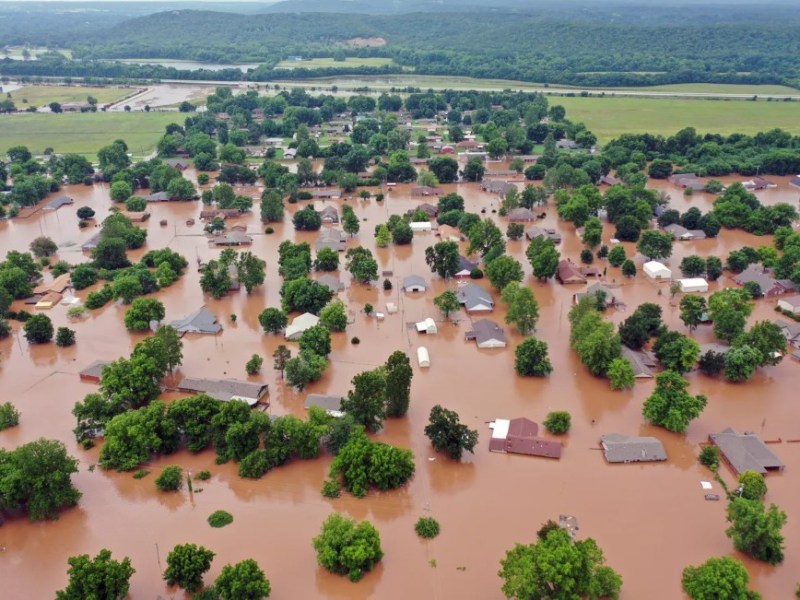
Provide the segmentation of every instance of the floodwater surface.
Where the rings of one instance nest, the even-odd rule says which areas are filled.
[[[94,468],[99,450],[82,451],[73,438],[72,406],[97,387],[79,380],[78,372],[94,360],[127,356],[141,336],[128,333],[122,324],[125,307],[110,304],[69,325],[77,331],[76,347],[29,346],[13,321],[14,334],[0,343],[0,387],[22,414],[20,426],[0,432],[0,447],[8,449],[41,437],[60,439],[81,463],[74,482],[84,494],[78,507],[63,512],[57,521],[36,523],[14,518],[0,527],[0,574],[6,598],[47,598],[67,583],[67,557],[109,548],[116,557],[129,556],[137,573],[131,578],[131,598],[185,597],[161,580],[166,554],[179,543],[200,543],[217,553],[206,581],[211,582],[226,564],[254,557],[271,580],[274,598],[502,598],[499,562],[515,543],[532,543],[541,524],[564,513],[578,518],[580,538],[594,537],[624,581],[622,599],[679,599],[682,568],[715,556],[732,555],[745,561],[754,587],[770,600],[791,597],[800,572],[800,515],[797,509],[800,445],[785,442],[800,437],[796,404],[800,364],[789,360],[759,371],[749,383],[736,385],[690,373],[690,392],[707,394],[709,405],[683,436],[644,424],[640,407],[655,383],[640,379],[632,391],[611,392],[607,381],[592,377],[569,348],[568,312],[578,287],[532,279],[523,241],[508,241],[508,252],[522,262],[541,309],[536,335],[547,342],[554,370],[550,378],[520,378],[514,372],[514,349],[524,338],[504,323],[505,309],[496,291],[493,318],[508,329],[509,347],[488,352],[463,339],[471,319],[461,312],[446,324],[433,304],[434,296],[455,285],[432,276],[424,260],[424,249],[439,240],[433,233],[416,234],[412,246],[375,248],[373,226],[428,199],[411,198],[409,186],[396,186],[382,203],[357,199],[327,201],[339,205],[348,201],[362,219],[361,230],[347,245],[369,247],[395,287],[358,285],[342,270],[346,289],[340,293],[354,320],[345,333],[333,333],[333,349],[325,376],[302,393],[286,388],[272,367],[271,354],[283,338],[263,334],[256,317],[267,306],[280,306],[277,246],[284,239],[313,242],[317,233],[295,233],[289,218],[300,205],[287,205],[287,220],[266,236],[255,212],[231,222],[246,223],[254,242],[250,249],[267,261],[267,283],[248,297],[243,290],[218,301],[202,296],[196,265],[220,253],[208,248],[199,219],[200,203],[151,204],[147,246],[130,254],[135,259],[149,249],[168,246],[186,256],[191,266],[177,283],[155,295],[166,306],[167,322],[207,305],[225,326],[220,336],[185,336],[181,373],[198,376],[246,378],[244,363],[255,352],[266,358],[258,379],[269,384],[270,413],[302,415],[305,393],[346,394],[353,375],[381,364],[395,350],[407,351],[414,365],[411,407],[406,418],[388,421],[376,439],[413,449],[417,471],[406,488],[358,500],[346,494],[332,501],[319,494],[332,458],[290,463],[256,481],[238,478],[235,464],[216,466],[212,450],[194,456],[185,451],[151,461],[147,478]],[[783,473],[768,475],[768,499],[787,511],[785,563],[772,568],[739,555],[725,535],[725,502],[706,502],[700,481],[713,479],[695,458],[709,434],[729,426],[783,442],[771,446],[787,466]],[[319,568],[311,543],[325,517],[333,511],[373,522],[380,532],[386,558],[357,585]],[[102,221],[111,205],[106,185],[70,186],[61,192],[76,198],[73,206],[0,224],[0,252],[25,249],[38,234],[52,237],[59,244],[59,257],[73,263],[87,260],[79,246],[97,230],[78,228],[74,209],[88,204]],[[539,422],[552,410],[569,410],[573,424],[561,460],[488,453],[489,420],[524,416]],[[459,464],[434,453],[423,433],[431,407],[438,404],[457,411],[463,422],[480,432],[479,446]],[[606,317],[618,324],[641,302],[658,302],[670,327],[685,332],[667,284],[655,284],[641,275],[624,282],[618,269],[600,265],[628,309],[609,310]],[[654,435],[665,443],[669,459],[663,464],[608,466],[597,446],[600,434]],[[772,243],[738,231],[723,231],[718,239],[677,243],[669,264],[674,270],[686,254],[726,256],[734,247]],[[152,479],[168,464],[212,472],[210,481],[196,483],[194,493],[158,493]],[[464,195],[469,211],[485,210],[505,231],[507,222],[491,213],[499,201],[473,184],[440,186]],[[551,205],[544,223],[562,231],[561,253],[576,260],[582,247],[571,224],[559,222]],[[441,524],[441,535],[423,542],[412,528],[419,516],[434,516]],[[758,193],[763,202],[796,201],[799,193],[778,178],[782,187]],[[407,294],[399,290],[402,276],[422,274],[432,285],[425,293]],[[672,203],[682,211],[694,204],[706,211],[711,200],[701,193],[687,199],[671,186]],[[425,337],[406,325],[430,316],[440,321],[438,335]],[[219,508],[234,514],[233,525],[213,530],[205,519]],[[381,321],[362,312],[366,302],[383,311],[387,302],[396,302],[400,310]],[[760,300],[750,322],[775,317],[773,300]],[[416,348],[427,346],[433,366],[421,371],[416,364]],[[47,312],[57,327],[68,324],[65,306]],[[713,339],[709,327],[695,332],[701,343]],[[261,188],[248,186],[239,192],[258,198]],[[605,224],[604,241],[611,239],[614,227]],[[734,476],[723,466],[721,474],[732,485]],[[712,289],[733,284],[724,276]]]

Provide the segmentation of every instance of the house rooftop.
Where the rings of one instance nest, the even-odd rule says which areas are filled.
[[[207,309],[204,306],[199,309],[180,319],[171,322],[170,326],[174,328],[178,333],[195,333],[214,334],[218,333],[222,330],[222,326],[217,322],[217,317]]]
[[[610,463],[650,462],[667,460],[667,456],[662,442],[654,437],[629,436],[615,433],[601,436],[600,440],[606,459]]]
[[[739,433],[730,427],[721,432],[709,435],[709,440],[718,447],[722,455],[734,471],[738,474],[748,471],[754,471],[761,474],[765,474],[771,470],[782,470],[784,465],[762,440],[754,433]]]
[[[466,339],[471,340],[475,340],[478,346],[493,342],[498,346],[507,344],[507,338],[505,330],[495,321],[488,319],[480,319],[473,322],[471,330],[466,332]]]
[[[181,391],[206,394],[221,401],[244,400],[251,406],[255,404],[267,393],[268,387],[265,383],[256,383],[234,379],[209,379],[184,377],[177,386]]]
[[[561,458],[562,446],[561,442],[538,437],[538,424],[524,417],[513,419],[496,419],[493,423],[489,447],[490,451],[512,453],[553,458]]]
[[[308,394],[304,402],[304,407],[308,409],[314,406],[322,408],[330,415],[336,417],[340,417],[344,415],[344,413],[341,409],[342,396],[319,394]]]

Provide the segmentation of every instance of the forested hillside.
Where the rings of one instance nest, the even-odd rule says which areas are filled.
[[[286,57],[374,56],[394,59],[396,65],[373,72],[398,72],[403,69],[423,74],[472,76],[585,86],[604,85],[643,85],[692,82],[762,83],[800,84],[800,38],[797,34],[800,14],[787,5],[737,6],[702,5],[689,7],[556,3],[552,6],[511,7],[503,11],[418,13],[386,15],[314,13],[238,14],[190,10],[175,10],[132,19],[78,38],[70,46],[78,58],[165,58],[228,62],[262,62],[267,64],[247,78],[261,80],[354,72],[343,64],[334,71],[304,71],[302,60],[290,71],[273,71],[273,66]],[[101,68],[71,66],[70,75],[98,75]],[[28,74],[48,75],[47,66],[28,66]],[[372,38],[375,47],[357,47],[354,38]],[[0,67],[4,74],[20,74],[23,67],[10,65]],[[224,78],[242,78],[240,73],[228,73]],[[67,66],[51,65],[53,71]]]

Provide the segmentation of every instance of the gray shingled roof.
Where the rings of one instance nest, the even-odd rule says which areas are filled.
[[[221,380],[184,377],[178,385],[178,388],[183,391],[199,393],[203,393],[222,401],[228,401],[234,399],[259,400],[266,393],[268,388],[267,384],[261,383],[255,383],[233,379],[227,379]]]
[[[610,463],[622,463],[641,462],[662,461],[668,459],[662,442],[654,437],[629,436],[615,433],[601,436],[600,440],[606,459]]]
[[[710,441],[716,445],[725,459],[738,475],[749,470],[765,475],[770,469],[782,470],[784,465],[780,460],[755,433],[748,433],[740,434],[731,428],[727,428],[721,432],[709,435]]]
[[[494,302],[490,293],[480,286],[471,282],[458,288],[456,294],[459,301],[464,306],[467,311],[481,305],[485,305],[490,307],[494,307]]]
[[[179,320],[172,321],[170,324],[178,333],[200,333],[215,334],[220,332],[222,327],[217,321],[217,317],[203,306],[201,308]]]

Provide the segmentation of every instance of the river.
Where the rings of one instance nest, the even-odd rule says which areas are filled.
[[[33,523],[17,518],[0,527],[0,575],[9,598],[45,598],[67,585],[67,557],[110,548],[116,557],[129,556],[137,572],[131,579],[131,598],[187,597],[161,580],[166,555],[176,543],[199,543],[217,552],[206,582],[212,582],[225,564],[255,557],[272,582],[273,597],[357,599],[361,598],[502,599],[499,562],[516,542],[532,543],[541,524],[564,513],[578,518],[580,538],[594,537],[624,581],[622,599],[679,599],[681,569],[714,556],[733,555],[744,560],[756,589],[769,599],[791,597],[800,571],[798,508],[800,445],[783,443],[771,447],[788,466],[783,473],[768,475],[768,500],[788,511],[786,562],[777,568],[742,558],[725,535],[725,502],[705,502],[700,482],[712,476],[695,458],[709,434],[728,427],[757,432],[768,440],[799,438],[796,403],[800,364],[789,360],[759,371],[750,382],[736,386],[692,372],[690,392],[708,394],[709,405],[683,436],[644,424],[640,407],[655,383],[641,379],[630,392],[611,392],[606,381],[593,378],[569,348],[567,313],[577,288],[532,280],[523,241],[508,242],[508,252],[522,262],[541,309],[536,336],[547,342],[554,371],[548,379],[523,379],[513,373],[514,348],[523,338],[508,326],[509,348],[484,352],[462,338],[470,321],[461,313],[457,324],[440,323],[439,335],[423,337],[405,325],[429,316],[441,319],[432,298],[451,285],[432,276],[424,261],[424,249],[438,240],[432,233],[417,234],[411,246],[375,248],[373,226],[420,203],[406,186],[397,186],[382,202],[347,199],[362,219],[361,232],[347,244],[369,247],[383,270],[393,270],[394,290],[357,285],[343,272],[346,288],[340,295],[356,319],[346,332],[333,334],[331,362],[323,378],[306,392],[345,394],[353,375],[381,364],[397,348],[408,352],[414,366],[411,407],[406,419],[390,420],[376,439],[414,450],[417,472],[406,488],[357,500],[347,494],[330,501],[319,494],[331,457],[288,464],[255,481],[238,478],[235,465],[216,466],[211,450],[194,456],[184,452],[154,460],[145,479],[94,468],[99,450],[82,451],[73,439],[71,406],[97,387],[79,380],[78,372],[93,361],[127,355],[140,337],[123,328],[124,307],[108,304],[77,324],[68,323],[65,306],[48,311],[56,326],[68,325],[77,331],[76,347],[28,346],[14,321],[14,335],[0,342],[0,386],[23,415],[20,426],[0,432],[0,446],[9,449],[42,436],[62,440],[81,465],[74,481],[83,494],[79,507],[65,511],[56,522]],[[316,233],[295,233],[289,218],[303,203],[287,206],[287,221],[265,236],[256,211],[240,220],[254,237],[253,251],[268,261],[266,284],[247,297],[243,291],[218,301],[202,296],[195,264],[219,254],[206,246],[198,217],[201,203],[151,204],[147,246],[131,255],[166,246],[182,253],[191,265],[182,279],[155,296],[166,305],[167,320],[178,318],[206,303],[225,326],[222,335],[184,337],[183,374],[245,378],[244,363],[255,352],[266,358],[259,378],[270,385],[271,414],[304,416],[303,394],[286,388],[271,367],[271,354],[283,338],[262,334],[257,317],[264,307],[280,305],[276,246],[284,239],[314,242]],[[325,517],[333,511],[374,522],[382,537],[385,560],[357,585],[318,567],[311,543]],[[77,227],[75,208],[90,205],[102,220],[111,205],[106,185],[66,187],[76,205],[0,224],[0,252],[25,249],[36,235],[49,235],[60,245],[60,257],[73,263],[85,260],[78,247],[96,231]],[[525,416],[540,423],[551,410],[568,410],[574,419],[561,460],[488,453],[489,420]],[[459,464],[434,453],[422,430],[435,403],[457,411],[465,424],[480,431],[479,445]],[[666,463],[610,466],[597,448],[600,434],[654,435],[664,442],[669,458]],[[609,310],[606,317],[618,324],[642,301],[659,303],[669,327],[685,331],[666,284],[655,284],[641,275],[623,282],[618,269],[607,268],[628,310]],[[772,243],[741,232],[724,230],[718,239],[678,243],[669,264],[674,270],[686,254],[726,256],[734,248]],[[158,493],[152,479],[168,463],[213,473],[210,481],[196,483],[194,495]],[[484,209],[506,229],[506,222],[490,212],[499,202],[472,183],[440,186],[463,195],[469,211]],[[543,224],[562,231],[561,253],[577,259],[581,246],[570,224],[557,221],[552,205]],[[420,541],[412,527],[419,516],[433,516],[441,523],[442,533],[432,541]],[[413,272],[425,276],[433,288],[413,296],[398,291],[400,278]],[[782,177],[779,188],[758,193],[762,201],[797,200],[798,194]],[[709,207],[710,198],[700,193],[686,200],[677,188],[669,187],[676,208]],[[401,311],[380,322],[362,312],[365,302],[383,310],[387,301],[397,302]],[[235,523],[219,530],[207,526],[206,517],[219,508],[233,513]],[[773,300],[760,300],[750,321],[774,318]],[[414,355],[421,344],[429,348],[432,367],[420,371]],[[495,292],[497,306],[490,318],[502,323],[506,310]],[[709,327],[695,332],[701,343],[713,339]],[[237,191],[257,197],[261,188],[247,187]],[[606,224],[602,238],[607,242],[614,228]],[[734,476],[723,466],[721,474],[731,484]],[[725,276],[712,289],[732,284]]]

